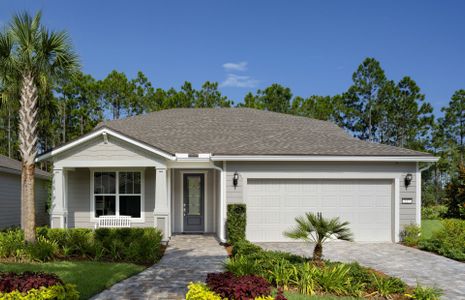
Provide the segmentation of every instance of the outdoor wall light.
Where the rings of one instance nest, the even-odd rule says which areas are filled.
[[[238,171],[236,171],[233,176],[233,183],[234,187],[237,187],[238,183],[239,175],[237,172]]]
[[[411,183],[412,179],[412,173],[411,175],[410,173],[406,175],[404,179],[405,187],[408,188],[408,187]]]

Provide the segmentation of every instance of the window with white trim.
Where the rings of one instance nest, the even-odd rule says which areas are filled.
[[[133,218],[141,218],[142,187],[142,176],[141,172],[125,171],[104,171],[100,172],[94,172],[94,215],[96,218],[102,216],[110,216],[114,215],[129,216]]]

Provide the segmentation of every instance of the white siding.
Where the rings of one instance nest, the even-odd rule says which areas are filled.
[[[109,137],[106,143],[101,136],[96,138],[58,155],[54,159],[54,167],[112,167],[123,166],[125,167],[156,166],[160,167],[165,165],[164,159],[145,150],[136,147],[126,142],[113,137]]]

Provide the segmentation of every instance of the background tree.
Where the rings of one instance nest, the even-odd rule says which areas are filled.
[[[195,94],[194,107],[201,108],[229,107],[231,106],[232,102],[227,97],[222,95],[218,88],[218,82],[212,82],[206,81],[202,86],[201,90],[196,91]]]
[[[442,112],[444,112],[444,118],[441,120],[445,129],[446,137],[449,141],[453,147],[457,149],[459,156],[460,162],[463,163],[465,149],[464,145],[465,139],[465,90],[462,89],[455,92],[452,97],[447,107],[442,108]]]
[[[289,113],[291,108],[292,93],[290,89],[281,85],[275,83],[268,87],[263,90],[258,90],[256,94],[257,95],[247,94],[245,99],[244,104],[238,106],[254,108],[283,113]]]
[[[345,127],[358,137],[364,140],[375,141],[379,141],[378,133],[379,125],[381,121],[382,103],[380,95],[387,81],[384,71],[377,60],[373,58],[366,58],[358,68],[356,72],[352,75],[353,84],[343,96],[343,100],[345,108],[344,116],[345,122]]]
[[[295,97],[292,102],[292,106],[291,110],[292,114],[321,120],[330,121],[337,124],[342,124],[341,112],[342,108],[341,98],[338,96],[333,97],[329,96],[322,96],[314,95],[305,99],[299,96]]]
[[[432,114],[433,108],[430,103],[424,103],[425,95],[420,93],[420,89],[415,82],[409,77],[403,77],[395,87],[389,84],[385,85],[382,92],[381,101],[382,112],[380,114],[387,123],[385,126],[380,126],[381,137],[381,142],[400,147],[407,147],[413,149],[424,150],[432,129],[434,118]]]
[[[22,217],[21,219],[26,242],[35,242],[35,215],[34,188],[35,160],[37,152],[37,142],[38,138],[37,125],[39,89],[47,90],[51,81],[61,77],[65,73],[74,71],[78,64],[76,55],[72,50],[68,35],[64,32],[56,32],[47,30],[41,23],[41,13],[39,12],[33,17],[27,13],[15,15],[10,23],[0,35],[0,76],[3,80],[14,79],[20,87],[19,129],[20,151],[22,160],[21,193]]]
[[[56,90],[58,97],[57,101],[60,108],[60,128],[58,128],[61,142],[64,143],[70,140],[77,138],[90,131],[103,119],[103,111],[99,104],[99,87],[98,83],[92,76],[84,74],[81,72],[77,72],[73,75],[62,79]]]

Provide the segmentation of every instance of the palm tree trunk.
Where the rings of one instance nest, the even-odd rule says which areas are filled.
[[[323,248],[321,243],[316,243],[313,253],[313,260],[316,262],[320,262],[322,258],[322,254]]]
[[[20,151],[22,158],[22,173],[21,180],[22,184],[21,191],[21,201],[22,207],[21,211],[22,229],[23,227],[26,242],[35,242],[35,194],[34,192],[35,180],[34,176],[35,172],[35,160],[37,152],[36,146],[37,138],[37,120],[36,122],[38,94],[37,87],[34,83],[34,78],[32,74],[28,73],[23,75],[22,82],[20,104],[21,104],[19,112],[20,121],[19,125]]]

